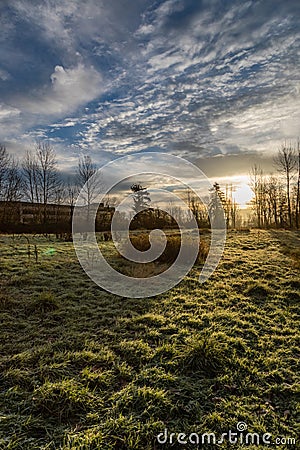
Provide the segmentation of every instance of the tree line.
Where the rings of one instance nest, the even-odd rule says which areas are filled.
[[[43,223],[47,223],[47,204],[63,205],[69,205],[72,213],[78,193],[85,186],[83,196],[88,207],[95,201],[101,187],[94,182],[92,177],[97,171],[96,165],[88,154],[79,157],[75,177],[71,180],[65,181],[58,169],[56,153],[49,142],[37,141],[32,150],[28,150],[20,161],[10,155],[4,145],[0,145],[0,201],[6,205],[21,200],[40,205],[40,219]],[[266,174],[257,164],[252,167],[250,175],[250,184],[253,194],[251,202],[255,225],[260,228],[272,227],[283,228],[300,228],[300,148],[298,143],[281,146],[273,160],[276,173]],[[233,197],[233,186],[226,186],[223,191],[219,184],[215,183],[209,194],[209,204],[208,208],[211,215],[220,214],[218,203],[221,204],[224,211],[227,228],[235,228],[241,226],[241,218],[239,214],[239,207]],[[208,210],[192,190],[188,190],[184,196],[191,213],[195,217],[199,227],[205,227],[209,226]],[[138,183],[131,186],[133,194],[133,210],[136,215],[142,206],[150,206],[150,198],[146,189]],[[153,220],[157,225],[161,222],[166,223],[167,218],[154,208],[152,213],[142,215],[149,226]],[[182,219],[182,211],[175,205],[170,205],[169,226],[173,226],[175,217]],[[2,223],[6,218],[1,216]]]
[[[300,223],[300,148],[299,140],[297,144],[285,144],[280,148],[273,161],[276,174],[265,174],[258,165],[254,165],[251,170],[250,177],[250,184],[253,194],[253,198],[251,202],[257,226],[260,228],[267,228],[271,227],[278,228],[294,228],[299,229]]]
[[[274,168],[276,173],[267,174],[256,164],[251,168],[249,185],[253,193],[253,197],[250,203],[253,215],[248,221],[248,225],[255,226],[259,228],[280,228],[299,229],[300,225],[300,146],[299,141],[295,144],[283,144],[273,159]],[[220,216],[224,215],[227,228],[240,228],[246,222],[242,220],[240,208],[233,196],[234,187],[227,184],[223,190],[217,181],[208,194],[208,209],[204,204],[190,188],[186,192],[184,198],[189,207],[190,212],[196,219],[199,228],[205,228],[210,226],[210,218],[217,223],[222,221]],[[140,205],[149,206],[149,197],[146,188],[139,184],[134,184],[131,188],[134,194],[134,201],[133,210],[138,214]],[[171,217],[189,222],[189,217],[183,217],[183,212],[180,207],[169,205],[169,211],[170,215],[169,226],[173,226],[175,221]],[[159,217],[159,213],[154,208],[151,214],[144,214],[144,222],[148,223]],[[166,221],[168,216],[164,215],[162,220]]]
[[[145,228],[178,228],[178,223],[184,223],[188,227],[192,227],[194,223],[193,218],[195,219],[199,228],[209,228],[211,220],[216,228],[223,227],[225,221],[227,228],[234,228],[241,225],[240,218],[238,214],[239,209],[237,204],[233,197],[233,185],[226,186],[224,193],[219,184],[215,183],[209,191],[205,204],[196,194],[193,190],[189,188],[181,193],[180,197],[184,200],[188,207],[185,211],[179,206],[173,203],[166,205],[166,210],[163,211],[151,204],[151,199],[147,188],[140,183],[133,183],[130,188],[132,192],[133,202],[132,209],[134,215],[130,224],[130,229]]]
[[[38,229],[48,230],[51,222],[55,221],[56,225],[55,229],[71,230],[73,212],[78,193],[83,188],[82,195],[88,207],[94,202],[101,188],[91,177],[96,173],[97,168],[90,155],[83,155],[79,157],[75,176],[66,180],[58,169],[57,157],[55,151],[49,142],[37,141],[31,150],[26,151],[25,156],[19,160],[9,154],[5,146],[0,143],[0,198],[1,206],[0,211],[1,227],[3,231],[11,230],[13,222],[17,231],[18,214],[14,202],[24,201],[36,205],[34,219],[31,227]],[[59,205],[67,205],[71,210],[66,224],[65,216],[59,213]],[[57,210],[54,221],[53,214],[53,204]]]
[[[96,165],[89,155],[79,156],[75,179],[71,180],[65,181],[58,169],[56,153],[51,145],[47,142],[38,141],[34,146],[33,150],[28,150],[23,159],[19,161],[9,154],[5,146],[0,143],[0,201],[4,202],[25,201],[32,203],[37,203],[45,206],[51,203],[58,205],[63,204],[74,205],[79,190],[85,185],[84,194],[87,204],[91,204],[96,199],[98,186],[90,179],[95,173],[97,169]]]

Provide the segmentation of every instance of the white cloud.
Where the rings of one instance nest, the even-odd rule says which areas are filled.
[[[104,84],[101,74],[92,67],[86,67],[81,64],[76,67],[67,69],[61,66],[56,66],[50,77],[51,81],[50,86],[40,90],[32,96],[19,98],[17,102],[21,105],[23,113],[28,113],[48,116],[61,117],[68,113],[75,112],[77,108],[97,98],[104,90]]]
[[[113,40],[120,43],[130,39],[131,26],[135,32],[135,26],[131,24],[140,17],[139,15],[143,7],[143,2],[128,0],[124,0],[121,2],[108,2],[104,0],[46,0],[37,4],[31,0],[10,0],[10,6],[14,11],[17,17],[27,21],[30,25],[36,27],[41,33],[42,40],[46,40],[59,51],[63,60],[69,64],[77,55],[88,54],[84,44],[94,41],[92,43],[102,42],[109,43]]]
[[[9,119],[19,116],[20,112],[21,111],[16,108],[12,107],[8,105],[2,104],[0,102],[0,122],[4,121],[7,119]]]
[[[66,26],[66,21],[71,18],[76,11],[76,2],[69,2],[63,1],[60,5],[57,1],[50,0],[42,2],[38,5],[31,3],[26,0],[12,0],[11,5],[17,15],[35,26],[38,26],[43,32],[43,39],[60,42],[60,46],[66,49],[72,47],[74,43],[71,29]]]
[[[250,105],[242,111],[238,113],[231,111],[216,119],[211,121],[210,126],[216,140],[222,143],[222,146],[233,147],[237,145],[240,150],[250,149],[254,149],[262,154],[274,154],[282,144],[282,140],[287,139],[292,141],[296,138],[300,121],[300,111],[299,113],[300,100],[299,96],[290,94],[276,99],[267,99],[260,104]]]

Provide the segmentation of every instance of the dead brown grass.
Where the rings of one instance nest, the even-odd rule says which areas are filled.
[[[164,251],[159,257],[156,262],[160,264],[172,264],[176,259],[179,253],[181,245],[181,239],[180,235],[168,235],[167,238],[167,242],[166,247]],[[150,244],[148,234],[144,233],[136,234],[130,237],[131,242],[134,247],[141,252],[147,251],[150,247]],[[203,263],[208,255],[209,250],[209,246],[207,242],[202,239],[199,244],[199,248],[196,263]],[[192,237],[188,242],[184,250],[187,258],[188,258],[197,243]]]

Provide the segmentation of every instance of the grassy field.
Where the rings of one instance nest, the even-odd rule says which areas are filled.
[[[170,433],[214,432],[219,436],[230,429],[235,431],[238,422],[246,422],[249,432],[270,433],[274,437],[290,437],[298,439],[297,445],[281,444],[277,448],[300,448],[300,321],[299,234],[286,231],[251,231],[251,233],[229,232],[225,253],[214,275],[202,286],[197,281],[200,268],[196,267],[179,285],[163,295],[148,299],[120,298],[101,290],[83,272],[76,258],[72,244],[40,237],[30,238],[31,250],[29,259],[27,239],[18,237],[0,236],[0,253],[1,286],[0,297],[1,331],[0,400],[0,449],[120,449],[197,448],[198,445],[158,444],[156,436],[167,428]],[[225,443],[214,445],[204,444],[198,448],[269,448],[271,447]],[[105,251],[110,258],[115,259],[112,243],[105,242]],[[37,244],[38,262],[33,251],[33,244]]]

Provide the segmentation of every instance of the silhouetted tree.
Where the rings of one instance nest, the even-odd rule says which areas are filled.
[[[133,209],[135,213],[136,214],[140,213],[143,210],[149,208],[151,201],[150,196],[146,188],[141,185],[141,184],[137,183],[131,185],[131,190],[133,193]]]
[[[64,191],[64,197],[65,201],[70,207],[70,219],[69,223],[70,231],[72,228],[72,222],[76,199],[78,195],[79,191],[79,189],[76,183],[72,182],[72,180],[68,179],[67,183],[65,184]]]
[[[97,170],[96,164],[93,162],[92,158],[88,155],[84,155],[79,158],[77,172],[77,184],[79,189],[83,189],[82,195],[86,204],[88,213],[88,218],[90,214],[90,208],[91,204],[95,201],[101,189],[101,186],[99,186],[99,180],[94,178],[93,177]]]
[[[24,183],[24,192],[26,197],[32,202],[41,203],[45,205],[54,200],[57,194],[57,190],[61,188],[61,181],[58,174],[56,156],[54,150],[48,142],[43,142],[39,141],[36,144],[33,152],[27,151],[22,163]]]
[[[235,228],[237,223],[238,215],[239,210],[238,205],[233,196],[233,194],[234,188],[232,184],[228,186],[226,183],[225,190],[225,194],[224,194],[222,199],[222,203],[225,213],[226,220],[226,224],[228,228],[230,227]]]
[[[208,224],[208,218],[207,211],[205,206],[198,196],[191,189],[187,189],[187,201],[189,209],[195,218],[199,228],[200,227],[207,226]]]
[[[221,228],[224,222],[225,216],[225,212],[224,207],[226,202],[224,193],[221,189],[219,183],[214,183],[213,187],[210,191],[210,199],[208,207],[209,212],[211,221],[211,228]]]
[[[41,202],[46,205],[52,201],[54,201],[57,196],[57,192],[61,191],[62,185],[61,180],[58,175],[57,166],[56,155],[54,150],[48,142],[42,142],[40,141],[36,143],[36,158],[38,170],[38,177],[40,196]]]
[[[252,202],[254,210],[257,220],[257,225],[259,228],[262,226],[263,216],[263,198],[264,184],[263,171],[259,166],[255,164],[252,168],[250,174],[250,186],[254,195]]]
[[[23,185],[25,198],[33,203],[40,203],[39,179],[39,171],[38,164],[36,159],[36,155],[34,155],[31,151],[27,151],[23,160],[22,165],[22,171],[24,184]]]
[[[3,198],[4,194],[6,178],[7,176],[7,172],[10,162],[10,158],[6,148],[4,145],[0,144],[0,198]]]
[[[4,199],[6,202],[19,201],[22,197],[23,180],[20,172],[18,163],[15,159],[11,158],[6,173],[6,177],[4,185]]]
[[[47,142],[37,141],[34,148],[34,151],[27,151],[22,163],[23,188],[25,197],[31,202],[40,204],[40,217],[45,224],[47,221],[47,204],[55,201],[57,197],[57,192],[61,189],[62,183],[57,168],[56,154],[52,146]]]
[[[297,162],[295,150],[290,146],[283,145],[274,159],[274,161],[278,171],[284,175],[286,180],[287,207],[289,224],[290,228],[292,228],[292,219],[291,196],[291,181],[293,177],[293,172],[296,167]]]

